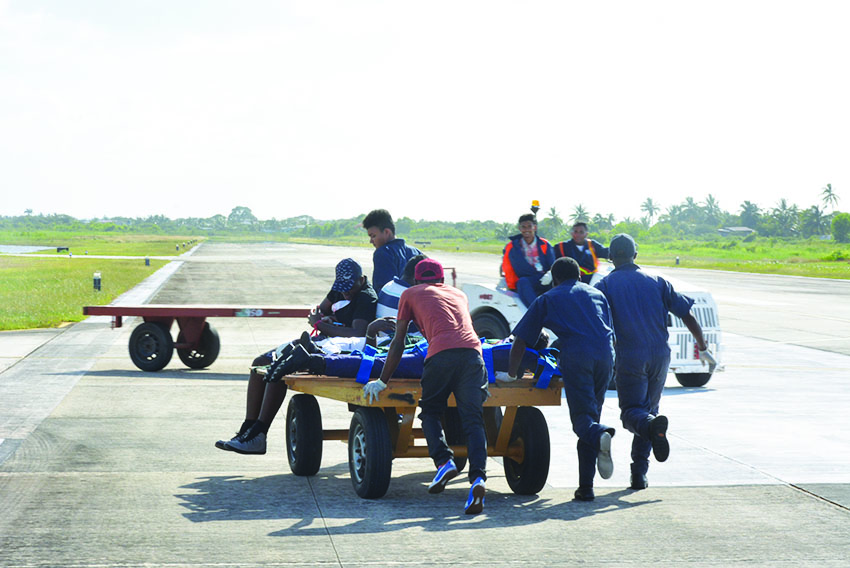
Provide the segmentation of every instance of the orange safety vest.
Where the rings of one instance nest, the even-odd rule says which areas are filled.
[[[509,255],[513,247],[513,240],[506,245],[503,256],[502,267],[502,272],[505,278],[507,286],[509,290],[515,290],[519,278],[510,262]],[[549,243],[544,238],[537,237],[538,241],[540,244],[540,252],[545,256],[547,252]]]
[[[596,254],[595,250],[590,239],[587,239],[586,242],[588,249],[590,252],[593,260],[594,266],[593,270],[590,271],[579,265],[580,273],[582,274],[589,275],[598,272],[598,258]],[[566,256],[564,245],[564,241],[555,246],[558,252],[560,258]]]

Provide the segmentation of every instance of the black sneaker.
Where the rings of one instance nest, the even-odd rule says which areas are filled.
[[[654,456],[657,461],[663,462],[668,459],[670,450],[669,443],[666,434],[668,427],[668,420],[666,416],[658,415],[650,421],[649,425],[650,439]]]
[[[579,487],[574,494],[574,499],[579,501],[583,501],[587,502],[595,500],[595,495],[592,487]]]

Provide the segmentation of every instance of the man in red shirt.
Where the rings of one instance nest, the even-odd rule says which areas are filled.
[[[417,263],[415,271],[415,285],[405,290],[400,297],[396,333],[390,346],[380,378],[364,386],[364,395],[371,402],[377,399],[398,366],[404,349],[404,339],[410,322],[414,321],[428,341],[429,346],[420,383],[422,390],[420,419],[431,457],[439,470],[428,489],[430,493],[441,493],[449,481],[459,474],[453,459],[453,452],[446,442],[440,419],[446,410],[449,394],[454,394],[464,431],[468,436],[469,480],[472,485],[465,507],[466,514],[477,514],[483,510],[485,490],[487,450],[483,416],[483,403],[489,395],[487,375],[479,339],[473,328],[465,294],[456,288],[445,285],[442,264],[432,259],[426,259]]]

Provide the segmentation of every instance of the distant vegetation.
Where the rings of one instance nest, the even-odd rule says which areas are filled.
[[[572,224],[578,220],[589,223],[591,237],[605,244],[615,233],[628,232],[639,242],[641,261],[648,264],[673,265],[678,257],[681,266],[844,278],[850,278],[850,214],[834,210],[840,199],[828,183],[821,191],[821,203],[802,208],[782,198],[769,209],[744,200],[735,212],[724,211],[711,194],[701,201],[688,196],[680,203],[663,209],[651,197],[642,202],[640,215],[617,220],[612,214],[592,213],[579,203],[567,215],[552,207],[538,211],[539,234],[554,242],[569,239]],[[260,220],[246,207],[238,206],[226,216],[170,219],[162,216],[81,220],[65,215],[25,215],[0,218],[0,244],[70,246],[74,254],[106,254],[173,255],[189,243],[206,239],[225,241],[278,241],[369,246],[361,221],[366,212],[347,219],[323,220],[308,216]],[[522,211],[509,212],[509,222],[475,220],[460,222],[417,220],[406,217],[396,219],[397,234],[427,250],[500,253],[508,237],[518,232],[514,220]]]
[[[850,214],[837,212],[835,208],[840,198],[828,183],[821,191],[821,203],[802,208],[782,198],[772,207],[764,208],[750,201],[743,201],[734,212],[725,211],[710,193],[702,202],[688,196],[680,203],[663,208],[650,197],[643,202],[638,215],[617,220],[610,214],[589,212],[582,204],[575,205],[569,213],[560,212],[554,207],[539,212],[540,233],[553,241],[568,240],[571,224],[577,221],[587,222],[595,235],[602,236],[625,231],[646,242],[664,242],[680,239],[716,240],[730,228],[747,227],[761,237],[790,238],[831,238],[838,242],[850,242]],[[227,216],[220,214],[207,218],[192,217],[172,219],[160,215],[141,218],[114,217],[107,219],[81,220],[65,215],[32,215],[30,210],[21,216],[0,217],[0,228],[4,238],[14,236],[22,240],[37,237],[40,231],[59,231],[92,235],[101,233],[159,235],[193,235],[211,238],[224,237],[260,237],[270,239],[363,237],[361,222],[366,212],[347,219],[323,220],[308,216],[259,220],[248,207],[236,206]],[[411,240],[454,239],[468,242],[503,241],[517,232],[514,219],[523,211],[506,213],[509,222],[485,221],[451,222],[413,219],[406,217],[396,219],[397,233]]]

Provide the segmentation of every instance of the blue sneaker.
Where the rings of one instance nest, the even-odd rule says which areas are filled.
[[[432,494],[442,493],[449,481],[458,475],[458,469],[452,459],[451,459],[439,467],[437,473],[428,488],[428,492]]]
[[[479,477],[472,485],[465,506],[465,514],[480,514],[483,510],[485,491],[486,493],[484,479]]]

